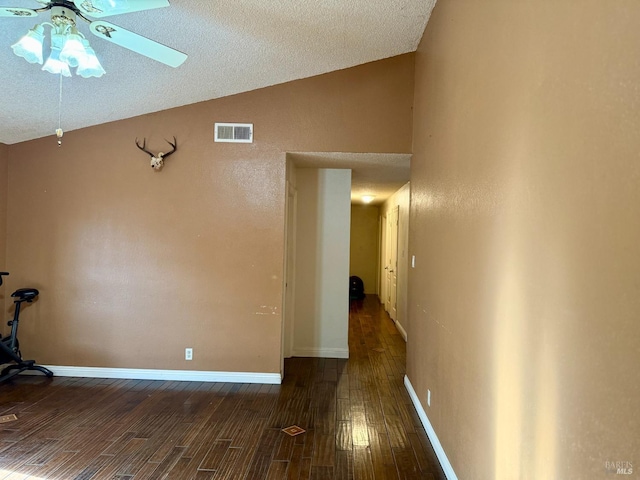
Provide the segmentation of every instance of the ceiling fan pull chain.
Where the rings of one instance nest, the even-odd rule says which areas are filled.
[[[61,74],[58,76],[60,77],[59,86],[59,109],[58,124],[58,128],[56,129],[56,133],[58,145],[59,147],[62,145],[62,141],[63,131],[61,127],[61,120],[62,98],[62,83],[63,75]]]

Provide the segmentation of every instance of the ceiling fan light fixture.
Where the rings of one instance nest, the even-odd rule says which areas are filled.
[[[77,68],[76,73],[84,78],[93,77],[101,77],[105,72],[89,43],[76,27],[75,21],[76,17],[75,12],[59,6],[52,6],[52,23],[47,22],[36,25],[21,39],[12,47],[15,54],[22,57],[30,63],[43,63],[43,56],[44,26],[48,25],[51,29],[51,53],[41,70],[65,76],[71,76],[70,68]]]
[[[43,22],[37,25],[12,47],[15,54],[31,63],[43,64],[44,25],[50,27],[51,43],[51,54],[41,69],[55,74],[70,75],[70,68],[76,68],[76,74],[85,78],[102,76],[106,73],[84,36],[76,27],[77,18],[89,23],[89,31],[97,37],[174,68],[183,64],[189,56],[179,51],[101,19],[112,15],[156,9],[170,6],[169,0],[36,0],[43,5],[38,9],[0,7],[0,17],[31,17],[45,11],[50,11],[50,22]],[[96,21],[89,17],[97,17]]]
[[[44,28],[41,24],[37,24],[30,30],[18,41],[12,47],[14,54],[25,59],[28,63],[43,63],[43,51]]]
[[[60,53],[60,60],[66,63],[71,67],[77,67],[87,54],[82,42],[83,39],[75,27],[71,27],[69,31],[66,35],[66,39],[63,47]]]
[[[42,68],[42,70],[46,71],[53,74],[60,74],[66,77],[70,77],[71,75],[69,65],[60,59],[60,55],[61,51],[59,47],[54,46],[53,37],[52,35],[52,43],[51,52],[49,57]]]
[[[78,66],[76,73],[83,78],[95,77],[99,78],[106,73],[99,61],[94,51],[87,40],[83,39],[82,41],[86,54]]]

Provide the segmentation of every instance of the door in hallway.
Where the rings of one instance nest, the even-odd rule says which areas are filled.
[[[397,281],[398,249],[398,230],[399,206],[395,206],[387,215],[387,232],[386,239],[387,253],[386,258],[387,294],[385,303],[385,307],[391,318],[395,321],[397,317]]]

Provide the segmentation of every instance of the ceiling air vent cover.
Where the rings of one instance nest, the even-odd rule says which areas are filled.
[[[214,141],[217,142],[244,143],[253,143],[253,124],[223,123],[215,123],[215,134]]]

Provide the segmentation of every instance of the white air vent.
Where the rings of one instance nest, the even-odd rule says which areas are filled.
[[[214,141],[217,142],[246,143],[253,143],[253,124],[222,123],[215,123],[215,136]]]

